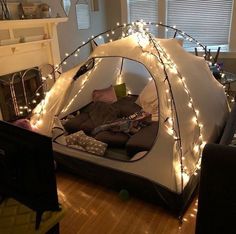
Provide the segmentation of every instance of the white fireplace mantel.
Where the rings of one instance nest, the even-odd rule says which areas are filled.
[[[57,28],[58,23],[66,22],[68,18],[47,18],[43,19],[37,19],[15,20],[8,20],[0,21],[0,76],[12,73],[26,69],[34,67],[39,67],[45,64],[49,64],[54,65],[59,64],[61,60],[58,41]],[[0,120],[1,118],[1,110],[0,112]]]

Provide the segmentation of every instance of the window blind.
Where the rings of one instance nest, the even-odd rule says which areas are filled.
[[[228,40],[231,21],[232,7],[232,0],[168,0],[167,11],[167,24],[171,26],[176,25],[178,29],[182,30],[189,34],[207,46],[228,44]],[[185,47],[191,47],[194,45],[190,42],[186,44],[185,43]],[[168,31],[168,37],[172,37],[174,32]]]
[[[129,22],[135,22],[135,21],[143,19],[146,22],[158,22],[158,0],[147,0],[149,1],[143,0],[128,0],[128,6],[129,18]],[[150,31],[156,35],[157,34],[157,30],[155,26],[150,28]]]

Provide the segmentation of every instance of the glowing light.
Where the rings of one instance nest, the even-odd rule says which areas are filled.
[[[193,149],[195,153],[198,153],[199,151],[199,146],[197,145],[195,145]]]
[[[193,123],[197,124],[197,118],[195,117],[193,117],[192,120]]]
[[[174,130],[171,128],[167,128],[167,133],[170,135],[174,135]]]
[[[207,144],[205,143],[207,142],[203,141],[200,147],[201,147],[202,150],[205,146]]]
[[[168,119],[169,124],[173,125],[173,119],[171,118]]]
[[[41,119],[37,121],[36,126],[41,126],[43,124],[43,120]]]

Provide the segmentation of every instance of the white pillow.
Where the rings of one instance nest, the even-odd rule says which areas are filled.
[[[154,80],[152,80],[148,82],[148,83],[141,92],[136,102],[136,104],[137,104],[142,107],[143,110],[151,114],[152,114],[152,119],[153,121],[157,121],[158,119],[158,100],[157,91]]]

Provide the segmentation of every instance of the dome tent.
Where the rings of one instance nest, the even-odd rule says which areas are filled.
[[[143,181],[142,186],[145,187],[145,183],[149,184],[157,195],[170,207],[176,210],[180,210],[185,206],[197,184],[197,172],[200,166],[201,152],[206,142],[213,142],[217,140],[224,126],[228,113],[228,107],[224,89],[213,77],[204,59],[187,53],[176,39],[156,39],[146,32],[140,31],[119,40],[98,46],[89,57],[88,61],[95,61],[89,70],[77,79],[73,79],[84,64],[79,65],[68,72],[63,73],[49,92],[43,102],[37,106],[31,119],[31,123],[37,126],[41,133],[49,135],[56,119],[61,119],[87,105],[92,101],[91,94],[94,89],[101,89],[116,83],[117,78],[120,74],[125,77],[125,81],[138,87],[130,92],[136,94],[140,93],[139,85],[134,80],[136,76],[144,77],[147,81],[151,77],[155,82],[158,95],[158,102],[159,126],[157,136],[151,150],[137,160],[125,161],[112,160],[107,158],[95,156],[85,152],[79,152],[62,144],[54,143],[54,151],[62,161],[67,165],[71,159],[72,165],[75,161],[86,162],[87,167],[96,165],[114,172],[119,175],[138,178]],[[139,64],[140,71],[135,64]]]

